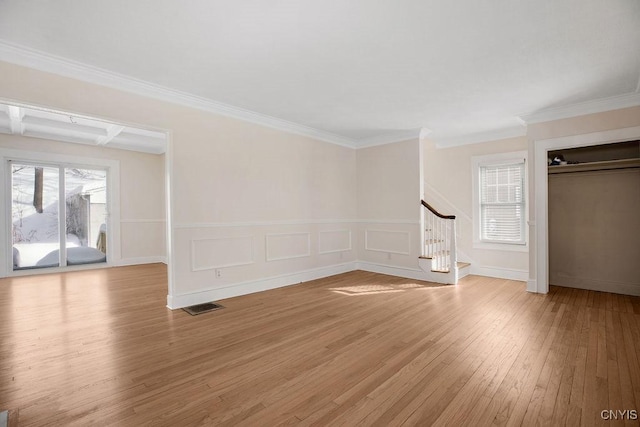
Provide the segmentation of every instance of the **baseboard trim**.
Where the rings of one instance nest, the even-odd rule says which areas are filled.
[[[167,308],[172,309],[178,309],[187,306],[209,302],[279,288],[357,270],[379,273],[408,279],[430,281],[424,271],[410,267],[394,266],[364,261],[354,261],[346,263],[339,264],[287,274],[262,279],[243,282],[219,288],[215,288],[184,294],[167,296]],[[514,280],[527,281],[528,272],[523,270],[503,269],[492,267],[476,267],[474,271],[472,263],[471,268],[471,274]],[[535,292],[535,280],[532,288],[529,280],[526,291]],[[143,258],[148,261],[154,258]],[[163,262],[157,260],[147,262]]]
[[[479,266],[472,263],[470,269],[470,274],[491,277],[511,280],[522,281],[527,282],[530,273],[526,270],[512,269],[488,266]]]
[[[307,270],[299,272],[271,277],[269,278],[239,283],[225,287],[212,289],[179,295],[167,295],[167,307],[171,309],[177,309],[193,305],[264,291],[297,284],[330,276],[356,270],[356,262],[351,262]]]
[[[528,281],[527,279],[526,290],[527,292],[536,293],[537,293],[537,280],[533,279],[529,279]]]
[[[118,267],[123,266],[127,266],[145,264],[158,263],[162,263],[167,264],[167,258],[163,256],[154,256],[150,257],[124,258],[112,263],[112,266]]]

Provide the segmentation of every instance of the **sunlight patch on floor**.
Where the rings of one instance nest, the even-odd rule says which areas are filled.
[[[342,294],[347,295],[365,295],[387,293],[402,292],[402,289],[397,289],[391,286],[379,285],[360,285],[356,286],[350,286],[335,288],[330,288],[331,291]]]
[[[437,289],[452,286],[450,285],[438,285],[434,284],[433,286],[423,285],[416,283],[404,283],[400,284],[377,285],[379,284],[349,286],[333,288],[328,289],[335,293],[352,296],[357,295],[367,295],[402,292],[413,289]]]

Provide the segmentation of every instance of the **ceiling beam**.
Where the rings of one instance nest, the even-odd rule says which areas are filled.
[[[30,126],[47,129],[55,129],[63,131],[68,131],[90,135],[99,137],[107,135],[107,131],[102,128],[78,124],[72,121],[71,115],[68,122],[66,122],[39,117],[31,116],[27,116],[22,118],[22,123]]]
[[[101,136],[96,139],[96,145],[105,145],[111,141],[123,131],[125,127],[120,125],[112,124],[107,129],[107,133],[105,136]]]
[[[15,106],[8,106],[10,122],[11,132],[13,134],[22,135],[24,132],[24,125],[23,120],[25,112],[22,108]]]

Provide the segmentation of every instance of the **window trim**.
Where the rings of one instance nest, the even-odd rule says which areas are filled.
[[[473,248],[519,252],[528,252],[529,248],[528,221],[528,180],[527,151],[520,151],[478,156],[472,156],[472,183],[473,213],[472,217],[473,229]],[[480,167],[487,166],[497,166],[518,163],[524,160],[523,198],[524,204],[523,208],[524,218],[523,223],[524,243],[508,243],[483,241],[481,238],[481,215],[480,192]]]
[[[121,259],[120,238],[120,162],[116,160],[34,151],[27,151],[12,149],[0,148],[0,198],[7,201],[11,194],[11,185],[9,161],[30,163],[45,164],[64,167],[85,167],[106,170],[108,191],[107,198],[108,212],[107,225],[111,231],[107,236],[107,262],[105,263],[23,270],[13,271],[11,252],[11,203],[7,203],[4,209],[0,209],[0,257],[4,258],[6,262],[0,262],[0,277],[10,277],[41,274],[110,267],[118,264]]]

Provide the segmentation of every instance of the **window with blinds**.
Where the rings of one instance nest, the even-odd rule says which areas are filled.
[[[526,244],[525,237],[525,207],[524,188],[525,164],[523,160],[516,163],[479,166],[480,202],[480,241],[494,243],[521,244]]]

